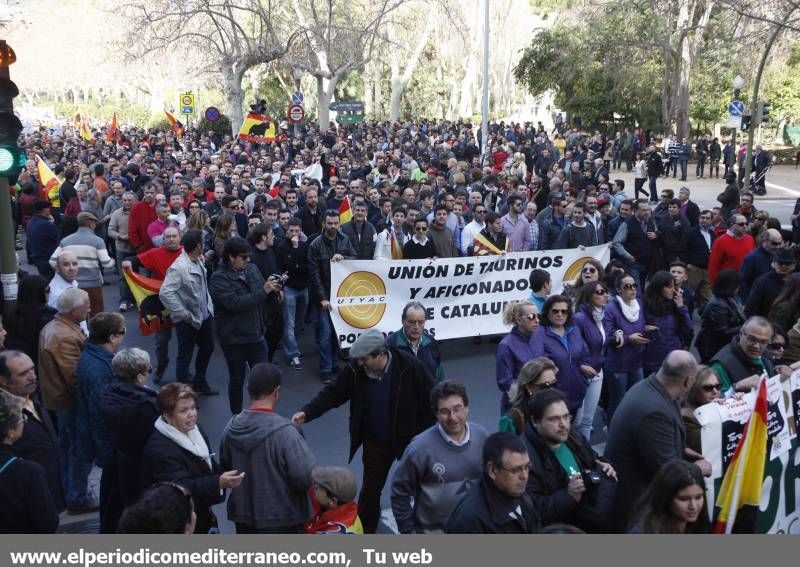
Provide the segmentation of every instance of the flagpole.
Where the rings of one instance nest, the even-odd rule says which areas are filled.
[[[744,431],[742,451],[739,456],[736,480],[734,484],[733,492],[729,515],[726,521],[726,525],[725,534],[727,535],[732,533],[738,511],[742,481],[744,472],[744,467],[749,449],[751,436],[749,434],[750,426],[755,412],[761,385],[766,379],[763,374],[756,390],[756,395],[754,400],[752,413]]]

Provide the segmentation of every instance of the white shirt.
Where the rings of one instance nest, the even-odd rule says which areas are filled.
[[[461,238],[461,251],[465,256],[467,253],[467,248],[472,245],[475,238],[481,231],[485,227],[485,223],[481,224],[474,220],[473,220],[464,227]]]

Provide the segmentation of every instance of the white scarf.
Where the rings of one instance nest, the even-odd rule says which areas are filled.
[[[634,322],[638,321],[640,313],[640,307],[639,303],[635,298],[633,301],[633,305],[629,305],[625,303],[619,294],[616,298],[620,306],[623,316],[630,322]]]
[[[187,433],[183,433],[173,426],[164,421],[162,415],[155,421],[155,429],[184,449],[204,460],[211,469],[212,463],[208,446],[202,436],[197,427],[194,428]]]

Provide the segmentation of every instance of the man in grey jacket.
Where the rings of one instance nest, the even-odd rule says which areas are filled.
[[[279,397],[282,376],[279,367],[269,363],[259,363],[253,367],[248,380],[248,391],[251,401],[250,407],[232,417],[224,430],[220,447],[220,460],[224,467],[232,467],[245,473],[243,483],[236,491],[232,491],[227,506],[228,518],[236,523],[236,533],[303,533],[303,525],[311,516],[307,495],[313,483],[312,472],[315,466],[315,459],[305,440],[291,421],[274,412]]]
[[[195,362],[195,373],[193,387],[197,393],[205,395],[218,395],[219,391],[211,388],[206,379],[206,373],[214,345],[212,325],[214,309],[211,297],[208,290],[206,272],[203,260],[203,236],[201,230],[188,230],[180,240],[184,250],[169,267],[159,293],[159,297],[164,306],[170,311],[170,316],[175,325],[178,341],[178,353],[176,365],[176,375],[178,382],[190,383],[189,368],[195,345],[199,348]]]

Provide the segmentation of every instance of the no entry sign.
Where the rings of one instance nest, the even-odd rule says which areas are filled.
[[[287,117],[291,123],[298,123],[302,121],[305,115],[304,108],[298,104],[294,104],[289,107],[287,114]]]

